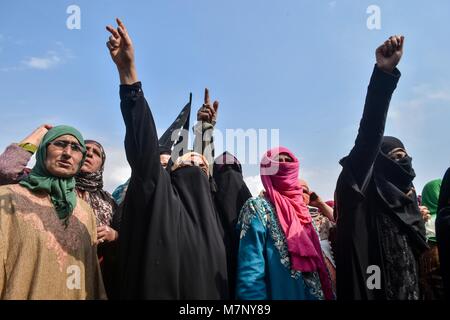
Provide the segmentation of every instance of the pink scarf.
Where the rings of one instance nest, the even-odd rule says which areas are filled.
[[[275,207],[276,213],[286,238],[292,269],[304,272],[311,272],[318,271],[324,294],[326,299],[333,299],[331,284],[324,260],[318,236],[312,224],[312,220],[307,207],[303,200],[303,190],[298,181],[299,167],[299,161],[289,149],[282,147],[269,150],[263,157],[260,165],[261,175],[261,179],[266,192],[265,195]],[[293,162],[280,162],[273,160],[280,153],[288,154],[293,160]]]

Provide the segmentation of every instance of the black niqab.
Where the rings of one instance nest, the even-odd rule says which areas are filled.
[[[236,260],[239,243],[239,235],[236,230],[236,226],[240,211],[245,202],[252,196],[243,178],[241,165],[237,159],[228,152],[224,152],[221,156],[217,157],[214,163],[213,170],[213,175],[217,190],[214,195],[216,205],[219,213],[224,235],[224,239],[227,255],[227,263],[229,284],[230,294],[230,298],[234,298],[236,278],[237,258]]]
[[[419,251],[426,249],[427,247],[423,220],[419,210],[417,196],[414,190],[413,180],[416,176],[412,165],[412,158],[408,156],[396,161],[387,156],[388,153],[397,148],[405,149],[403,143],[397,138],[387,136],[383,138],[380,150],[375,162],[374,169],[374,181],[379,194],[393,215],[396,221],[401,224],[408,236]]]
[[[450,301],[450,167],[445,174],[441,186],[438,207],[438,211],[435,224],[437,243],[439,252],[440,268],[444,285],[445,298]]]
[[[227,297],[227,283],[225,251],[207,177],[196,167],[184,168],[170,172],[161,166],[159,156],[160,148],[152,114],[142,92],[140,82],[132,85],[122,85],[120,90],[122,115],[126,126],[125,147],[128,161],[132,169],[132,173],[123,205],[123,213],[119,240],[120,254],[120,268],[119,287],[120,297],[127,299],[223,299]]]
[[[397,138],[383,137],[390,101],[401,74],[397,68],[391,73],[386,73],[375,65],[367,92],[363,114],[355,144],[348,156],[341,161],[342,171],[338,179],[335,194],[335,211],[337,215],[337,241],[336,248],[337,298],[342,300],[377,299],[399,299],[416,296],[418,289],[418,274],[415,266],[416,260],[415,253],[420,254],[427,246],[425,240],[425,227],[418,206],[412,182],[415,175],[409,157],[397,163],[387,157],[388,152],[396,148],[404,149],[403,144]],[[369,266],[379,266],[381,273],[381,288],[376,290],[367,288],[367,280],[370,275]]]
[[[221,237],[220,220],[215,208],[210,189],[210,182],[205,173],[197,166],[183,167],[171,172],[171,180],[175,191],[181,203],[183,213],[180,217],[180,232],[179,237],[180,249],[180,276],[183,280],[180,284],[180,292],[190,292],[185,296],[180,296],[181,299],[188,299],[194,297],[202,298],[211,297],[220,291],[220,295],[215,298],[228,298],[228,293],[226,264],[225,247]],[[204,282],[198,293],[195,291],[199,281],[197,274],[211,281],[211,283]]]

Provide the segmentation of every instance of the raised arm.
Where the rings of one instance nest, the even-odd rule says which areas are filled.
[[[140,179],[153,185],[160,175],[161,166],[160,164],[158,146],[158,137],[153,117],[143,93],[141,84],[138,80],[136,71],[133,44],[125,26],[118,18],[117,20],[118,27],[116,29],[111,26],[106,27],[111,34],[107,46],[110,52],[112,60],[116,65],[119,73],[121,86],[120,87],[121,109],[126,127],[125,146],[127,159],[132,169],[132,174]]]
[[[18,144],[12,144],[6,148],[3,154],[0,155],[0,185],[17,183],[27,175],[26,167],[30,159],[37,149],[43,137],[52,126],[44,123],[25,138]]]
[[[386,42],[376,49],[376,64],[369,84],[365,102],[364,110],[355,144],[349,155],[346,159],[344,165],[349,167],[360,190],[362,191],[365,181],[370,175],[374,163],[379,151],[384,133],[387,114],[391,98],[400,77],[400,72],[396,67],[401,59],[403,52],[404,36],[391,36]]]
[[[219,105],[219,101],[215,100],[212,104],[209,95],[209,89],[205,88],[204,104],[199,109],[197,115],[197,122],[193,129],[195,138],[194,139],[194,151],[198,153],[203,154],[209,162],[210,173],[212,176],[213,164],[215,156],[214,151],[214,142],[213,138],[214,128],[217,120],[217,116]]]
[[[322,214],[324,216],[330,220],[331,222],[335,222],[333,210],[332,206],[331,208],[325,201],[324,202],[320,196],[318,196],[316,192],[312,192],[310,195],[310,201],[309,205],[318,208]]]

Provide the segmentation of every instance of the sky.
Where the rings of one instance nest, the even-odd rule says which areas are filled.
[[[450,135],[446,134],[450,117],[450,75],[448,31],[450,27],[450,2],[446,0],[423,1],[339,0],[282,0],[278,1],[256,0],[172,0],[162,1],[62,0],[18,1],[0,1],[0,149],[4,150],[11,142],[18,142],[41,124],[67,124],[78,128],[86,138],[98,140],[105,146],[107,157],[104,176],[106,189],[111,192],[129,177],[130,172],[123,145],[125,130],[119,107],[119,77],[105,45],[109,35],[104,27],[118,17],[124,21],[134,42],[138,76],[161,134],[170,124],[193,92],[193,115],[202,104],[204,87],[208,87],[212,98],[220,101],[216,130],[224,136],[239,129],[245,132],[278,132],[278,143],[292,150],[300,160],[300,174],[323,199],[331,199],[341,168],[337,162],[352,149],[362,112],[367,86],[375,61],[374,50],[392,34],[405,34],[404,56],[399,66],[402,76],[392,99],[385,134],[400,137],[412,158],[417,175],[415,183],[419,192],[427,181],[441,177],[450,165]],[[258,159],[273,142],[259,133],[257,149],[253,150],[250,143],[236,142],[232,153],[238,153],[250,189],[255,195],[261,188]],[[69,29],[66,24],[72,13],[66,9],[75,4],[80,10],[80,29]],[[373,22],[373,12],[367,9],[374,5],[379,8],[380,28],[368,28],[368,20]],[[230,140],[219,139],[216,154],[224,150]],[[242,158],[238,148],[245,148]]]

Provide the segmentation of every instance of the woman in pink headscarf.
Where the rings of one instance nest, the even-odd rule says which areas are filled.
[[[238,224],[240,235],[240,241],[238,255],[238,263],[236,297],[240,299],[250,300],[261,299],[282,299],[305,300],[334,299],[330,278],[324,260],[318,235],[313,225],[311,217],[302,196],[303,191],[298,182],[299,162],[292,152],[285,148],[279,147],[266,152],[261,162],[261,179],[266,192],[262,195],[248,200],[243,207],[240,214]]]

